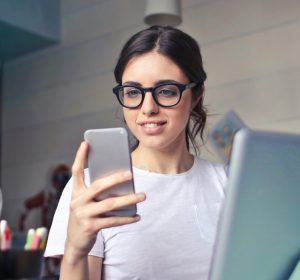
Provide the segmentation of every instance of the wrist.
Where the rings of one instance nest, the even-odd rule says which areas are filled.
[[[64,260],[70,265],[76,265],[81,262],[87,261],[88,254],[87,253],[77,249],[78,248],[75,248],[66,241],[64,253]]]
[[[65,246],[65,250],[60,269],[60,279],[63,280],[67,280],[72,279],[77,280],[85,280],[89,279],[88,266],[88,259],[87,254],[80,253],[80,252],[71,246]]]

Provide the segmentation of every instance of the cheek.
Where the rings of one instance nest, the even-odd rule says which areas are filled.
[[[182,99],[180,104],[179,105],[178,110],[176,110],[176,114],[179,115],[177,116],[183,119],[189,119],[189,117],[191,113],[192,109],[192,105],[191,100],[190,98],[185,98],[187,99]]]
[[[137,112],[136,114],[135,110],[131,110],[124,108],[123,109],[123,116],[127,125],[130,127],[133,122],[135,123]]]

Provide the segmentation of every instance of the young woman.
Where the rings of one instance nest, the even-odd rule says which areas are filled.
[[[88,146],[84,141],[79,147],[72,169],[73,177],[66,187],[56,212],[50,233],[45,256],[63,255],[61,267],[61,279],[207,279],[220,205],[224,197],[224,187],[226,180],[224,169],[189,153],[189,141],[194,145],[196,135],[202,136],[206,120],[206,112],[203,106],[204,84],[206,78],[199,47],[195,40],[185,33],[175,28],[155,26],[139,32],[129,39],[121,53],[114,72],[118,85],[112,90],[123,107],[124,119],[129,129],[138,141],[132,153],[133,173],[121,173],[90,183],[84,165],[88,151]],[[133,177],[135,181],[136,194],[96,202],[94,198],[104,190]],[[101,215],[108,211],[137,203],[138,217],[117,217],[105,218]]]

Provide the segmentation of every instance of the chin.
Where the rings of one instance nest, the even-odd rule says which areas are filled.
[[[144,140],[140,141],[140,143],[141,147],[157,151],[161,151],[168,150],[177,146],[177,147],[179,146],[172,141],[168,141],[161,139],[153,139],[151,140]]]

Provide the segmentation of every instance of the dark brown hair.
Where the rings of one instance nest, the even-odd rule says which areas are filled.
[[[179,66],[191,82],[197,82],[199,85],[192,89],[193,98],[195,99],[199,98],[199,101],[193,109],[190,115],[190,120],[186,128],[186,139],[188,150],[189,148],[189,140],[190,140],[196,152],[198,151],[195,138],[199,134],[203,142],[203,134],[207,116],[206,110],[203,105],[204,86],[204,82],[207,76],[203,68],[203,64],[200,49],[198,44],[192,37],[180,30],[169,26],[153,26],[137,33],[128,40],[124,46],[121,52],[114,71],[115,79],[118,84],[122,84],[122,79],[123,73],[129,61],[134,57],[151,51],[155,51],[170,58],[173,62]]]

